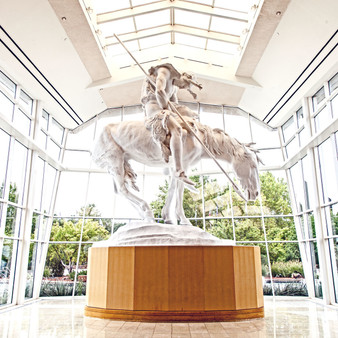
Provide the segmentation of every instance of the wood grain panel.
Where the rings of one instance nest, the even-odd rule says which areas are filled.
[[[254,252],[253,247],[242,247],[238,246],[233,248],[234,272],[234,276],[236,304],[236,310],[240,309],[257,308],[256,285],[255,262]]]
[[[205,306],[204,301],[204,270],[203,247],[185,247],[169,247],[169,310],[175,311],[188,310],[203,310]]]
[[[93,308],[86,306],[84,311],[84,315],[98,318],[118,320],[128,321],[149,322],[208,322],[231,321],[237,321],[264,317],[264,308],[238,310],[216,311],[137,311],[117,310]],[[247,337],[250,337],[249,333]]]
[[[134,267],[135,247],[110,247],[108,254],[108,274],[107,297],[107,308],[114,309],[122,309],[131,310],[133,309],[134,293]]]
[[[260,247],[256,246],[255,248],[254,246],[255,264],[256,286],[257,308],[258,307],[263,307],[264,305],[264,301],[263,294],[262,289],[263,291],[262,272],[261,274],[262,269],[261,264],[261,260]]]
[[[205,310],[228,310],[235,309],[235,292],[233,262],[233,247],[211,247],[203,247],[204,259],[204,282]]]
[[[87,283],[86,292],[87,304],[93,307],[106,308],[107,306],[107,293],[108,271],[108,248],[90,248],[89,251],[87,279]]]
[[[134,294],[134,310],[168,310],[168,299],[169,295],[168,286],[169,279],[168,278],[168,247],[153,247],[135,247],[135,272],[134,279],[135,277]]]

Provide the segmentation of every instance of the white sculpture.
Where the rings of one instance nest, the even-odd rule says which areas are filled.
[[[136,175],[129,163],[131,159],[149,166],[166,167],[172,169],[174,164],[171,156],[168,163],[163,159],[161,147],[158,142],[154,140],[150,130],[146,128],[144,121],[126,121],[107,125],[104,129],[96,143],[92,156],[93,160],[101,167],[107,169],[114,179],[116,191],[128,199],[137,209],[141,217],[147,221],[154,221],[153,214],[148,203],[131,192],[131,188],[139,190],[135,183]],[[256,151],[234,139],[219,129],[214,129],[195,121],[194,126],[196,132],[205,145],[217,159],[231,163],[235,173],[247,195],[248,199],[255,200],[259,192],[258,159]],[[166,202],[161,214],[165,223],[177,223],[170,218],[169,211],[174,196],[176,195],[176,216],[180,224],[191,225],[190,221],[185,216],[182,203],[184,183],[173,174]],[[187,134],[182,141],[182,166],[185,171],[200,160],[208,157],[204,149],[194,136]]]

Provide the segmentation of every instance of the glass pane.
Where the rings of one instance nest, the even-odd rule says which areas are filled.
[[[282,126],[282,131],[284,143],[285,141],[286,143],[295,132],[295,127],[294,120],[293,116]]]
[[[170,10],[168,9],[166,10],[156,11],[156,12],[139,15],[135,16],[136,28],[136,30],[139,30],[158,26],[170,24]]]
[[[225,33],[240,36],[245,28],[246,28],[247,23],[245,22],[234,20],[224,18],[220,17],[212,16],[211,24],[210,26],[210,30],[213,31]]]
[[[73,272],[76,267],[78,247],[78,244],[49,244],[48,250],[40,292],[40,297],[65,296],[72,296],[73,288],[74,283],[71,278]]]
[[[144,38],[143,38],[139,40],[141,49],[144,49],[159,46],[170,43],[170,33],[165,33],[167,34],[162,34],[150,37]]]
[[[49,130],[50,132],[51,137],[58,143],[61,145],[62,143],[64,133],[64,129],[56,120],[52,119],[52,123]]]
[[[253,136],[253,142],[255,142],[255,147],[258,148],[271,148],[280,147],[280,143],[278,134],[278,130],[272,130],[254,121],[256,120],[252,118],[250,120],[251,124],[251,128]]]
[[[298,163],[291,167],[290,170],[291,177],[293,188],[294,194],[295,196],[297,208],[297,212],[301,212],[305,210],[306,210],[305,204],[304,193],[303,180],[302,171],[300,163]]]
[[[21,220],[22,210],[19,208],[15,207],[11,205],[8,205],[7,209],[6,220],[5,231],[5,235],[11,237],[18,237],[20,233]]]
[[[306,156],[301,160],[302,164],[304,179],[305,202],[305,208],[307,209],[311,209],[312,207],[312,198],[314,195],[312,177],[311,165],[309,161],[308,156]]]
[[[99,28],[102,32],[105,37],[113,36],[115,32],[116,35],[128,33],[135,31],[135,28],[132,17],[128,17],[130,18],[121,19],[108,22],[101,24],[99,24]]]
[[[122,45],[117,42],[113,44],[108,46],[107,50],[107,54],[110,56],[114,56],[121,55],[123,54],[123,58],[127,57],[127,53],[125,49]],[[138,51],[139,49],[139,45],[137,40],[132,40],[134,41],[128,41],[124,43],[130,52]]]
[[[34,169],[34,197],[33,208],[40,211],[41,210],[42,192],[43,183],[44,173],[45,162],[40,158],[38,156]]]
[[[69,132],[67,136],[67,140],[66,147],[67,149],[90,150],[93,145],[94,135],[95,124],[93,122],[93,124],[76,133],[73,133]]]
[[[319,160],[320,164],[320,170],[322,185],[323,194],[322,197],[323,202],[326,203],[337,200],[338,192],[338,174],[337,170],[338,166],[338,160],[336,155],[336,151],[333,147],[333,143],[331,138],[329,138],[318,147]]]
[[[113,217],[114,215],[114,184],[112,176],[107,174],[97,174],[91,173],[90,178],[88,196],[88,205],[92,205],[95,209],[95,213],[87,216],[93,216],[100,217],[98,216]]]
[[[91,157],[90,158],[90,153],[85,151],[78,151],[66,150],[64,156],[63,165],[64,165],[69,168],[83,168],[88,169],[90,165]]]
[[[304,128],[299,132],[298,136],[299,134],[298,138],[299,142],[299,146],[302,147],[304,146],[309,138],[309,134],[308,129]]]
[[[81,250],[80,254],[79,263],[77,274],[77,280],[75,290],[75,295],[78,296],[82,296],[86,295],[87,274],[88,260],[88,256],[89,248],[93,245],[91,244],[84,244],[86,245],[81,245]],[[75,273],[74,276],[75,278]]]
[[[231,0],[215,0],[214,2],[214,6],[226,9],[234,10],[244,12],[249,12],[249,11],[251,7],[252,1],[250,0],[235,1]]]
[[[207,49],[210,50],[223,53],[230,54],[232,55],[238,52],[238,48],[239,46],[238,44],[225,42],[211,39],[208,39]]]
[[[206,39],[204,38],[199,37],[186,34],[178,33],[176,31],[175,36],[175,43],[185,45],[194,47],[204,49],[206,44]]]
[[[316,132],[320,131],[321,130],[326,126],[329,124],[332,119],[330,112],[327,106],[326,106],[315,116],[314,120],[315,124],[315,128]]]
[[[45,168],[45,172],[44,179],[42,205],[41,211],[48,214],[51,210],[51,206],[52,196],[53,191],[56,177],[56,169],[51,166],[48,164]]]
[[[268,246],[271,264],[271,269],[274,285],[274,292],[276,296],[307,296],[308,294],[306,282],[304,276],[304,272],[303,265],[300,259],[300,253],[298,243],[269,243]]]
[[[10,304],[12,301],[12,290],[9,289],[11,284],[10,283],[12,278],[14,278],[16,261],[17,257],[17,240],[4,239],[3,244],[2,251],[2,255],[0,269],[0,305]]]
[[[66,216],[74,216],[78,214],[85,203],[86,189],[87,189],[88,173],[68,172],[62,172],[56,200],[55,214],[59,216],[61,215]]]
[[[37,138],[37,142],[40,147],[44,150],[46,149],[47,145],[47,136],[41,129],[38,133]]]
[[[12,121],[13,114],[14,108],[14,103],[4,94],[0,91],[0,113],[4,115],[9,121]]]
[[[27,269],[26,285],[25,292],[25,299],[32,298],[33,296],[33,290],[35,278],[35,273],[37,258],[38,243],[30,243],[30,247],[28,260]]]
[[[309,242],[311,255],[312,264],[312,268],[314,283],[315,293],[315,297],[319,298],[323,298],[322,287],[322,283],[321,278],[319,261],[317,244],[314,240],[314,242],[310,241],[312,242]]]
[[[301,109],[297,110],[296,114],[297,118],[297,124],[298,128],[299,128],[304,125],[304,117],[303,108],[299,108]]]
[[[236,241],[264,241],[264,235],[261,218],[244,218],[242,219],[235,219],[235,229]]]
[[[14,146],[14,151],[11,151],[10,156],[10,160],[13,164],[11,167],[11,171],[9,175],[10,183],[11,187],[10,190],[10,195],[9,200],[15,203],[21,204],[23,203],[23,199],[25,183],[26,172],[27,160],[28,149],[18,142],[16,140]]]
[[[0,130],[0,152],[2,160],[0,162],[0,198],[3,198],[4,194],[5,187],[6,171],[7,173],[8,157],[10,140],[10,136],[1,129]]]
[[[293,217],[264,217],[265,226],[266,230],[267,240],[278,241],[297,240],[297,235]]]
[[[13,93],[13,97],[14,97],[16,89],[16,84],[12,81],[4,74],[0,71],[0,83],[4,85]]]
[[[338,95],[336,95],[331,101],[331,106],[333,117],[334,117],[338,116]]]
[[[210,18],[210,16],[205,14],[190,12],[178,9],[175,9],[174,12],[175,24],[190,26],[203,29],[208,29]]]
[[[337,88],[338,88],[338,72],[329,82],[329,86],[330,94]]]
[[[299,147],[296,136],[285,146],[285,148],[286,154],[288,158],[292,157],[297,151]]]
[[[206,220],[206,231],[217,237],[221,239],[227,239],[232,240],[234,239],[233,228],[232,220],[230,219],[221,219],[209,220],[210,219]]]
[[[50,138],[47,144],[47,150],[48,154],[56,160],[58,160],[60,156],[60,152],[61,148],[52,140]]]
[[[13,121],[15,126],[20,131],[24,134],[28,136],[30,135],[30,132],[31,120],[19,109],[15,112]]]
[[[123,121],[129,120],[127,121],[136,120],[143,120],[145,115],[144,116],[144,112],[139,104],[136,106],[128,106],[123,108],[122,110],[123,116]]]
[[[209,126],[213,128],[218,128],[224,130],[223,115],[221,106],[201,105],[200,106],[200,122]]]
[[[129,0],[109,1],[102,0],[100,1],[93,1],[92,4],[97,14],[102,13],[110,12],[122,9],[125,9],[130,7],[130,2]]]
[[[330,255],[331,257],[331,265],[332,273],[334,281],[335,295],[335,300],[337,304],[338,302],[338,238],[334,238],[329,240],[329,248],[331,249],[332,255]]]
[[[44,129],[44,130],[48,130],[49,118],[49,114],[44,110],[42,110],[42,118],[40,120],[40,127]]]
[[[38,214],[39,213],[34,212],[32,218],[31,236],[30,237],[31,240],[38,240],[40,224],[41,218],[44,217]]]
[[[327,230],[328,235],[333,236],[338,236],[338,204],[334,204],[325,208],[326,224],[328,229]]]
[[[33,101],[34,100],[23,91],[21,89],[20,93],[19,102],[21,105],[25,110],[28,114],[32,115]]]
[[[251,135],[248,116],[245,113],[244,117],[240,112],[236,111],[232,111],[225,108],[225,132],[229,134],[230,136],[235,138],[239,141],[243,143],[249,143],[253,140],[251,140]]]
[[[259,149],[259,151],[258,155],[264,164],[264,166],[281,166],[283,162],[283,158],[281,149],[280,148],[278,149],[271,149],[265,150]],[[255,144],[254,147],[256,146]]]
[[[324,87],[323,87],[312,97],[313,111],[315,111],[316,110],[318,106],[325,98],[325,94]]]

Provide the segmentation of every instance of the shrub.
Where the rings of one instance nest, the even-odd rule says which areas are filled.
[[[276,296],[308,296],[308,294],[307,287],[305,283],[276,283],[275,281],[274,286],[274,291]],[[272,285],[270,284],[265,284],[263,287],[263,294],[266,295],[272,295]]]
[[[44,269],[43,276],[44,277],[50,277],[51,273],[50,269],[47,267]]]
[[[75,276],[75,272],[74,270],[69,274],[69,278],[72,280],[74,280]],[[82,270],[80,271],[79,271],[77,275],[79,276],[80,275],[87,275],[87,270]]]
[[[293,272],[294,273],[300,273],[303,277],[304,273],[303,269],[302,262],[298,261],[289,261],[285,262],[274,262],[271,267],[272,276],[274,277],[278,276],[279,277],[292,277]]]

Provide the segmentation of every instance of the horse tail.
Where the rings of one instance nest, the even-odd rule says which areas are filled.
[[[95,144],[92,154],[93,161],[102,168],[107,168],[109,173],[114,177],[114,168],[117,165],[123,165],[124,176],[123,177],[123,184],[130,186],[137,191],[140,191],[136,184],[137,175],[130,165],[128,161],[125,160],[124,155],[124,151],[120,145],[116,141],[113,136],[113,128],[116,124],[110,124],[105,126],[103,130]]]

